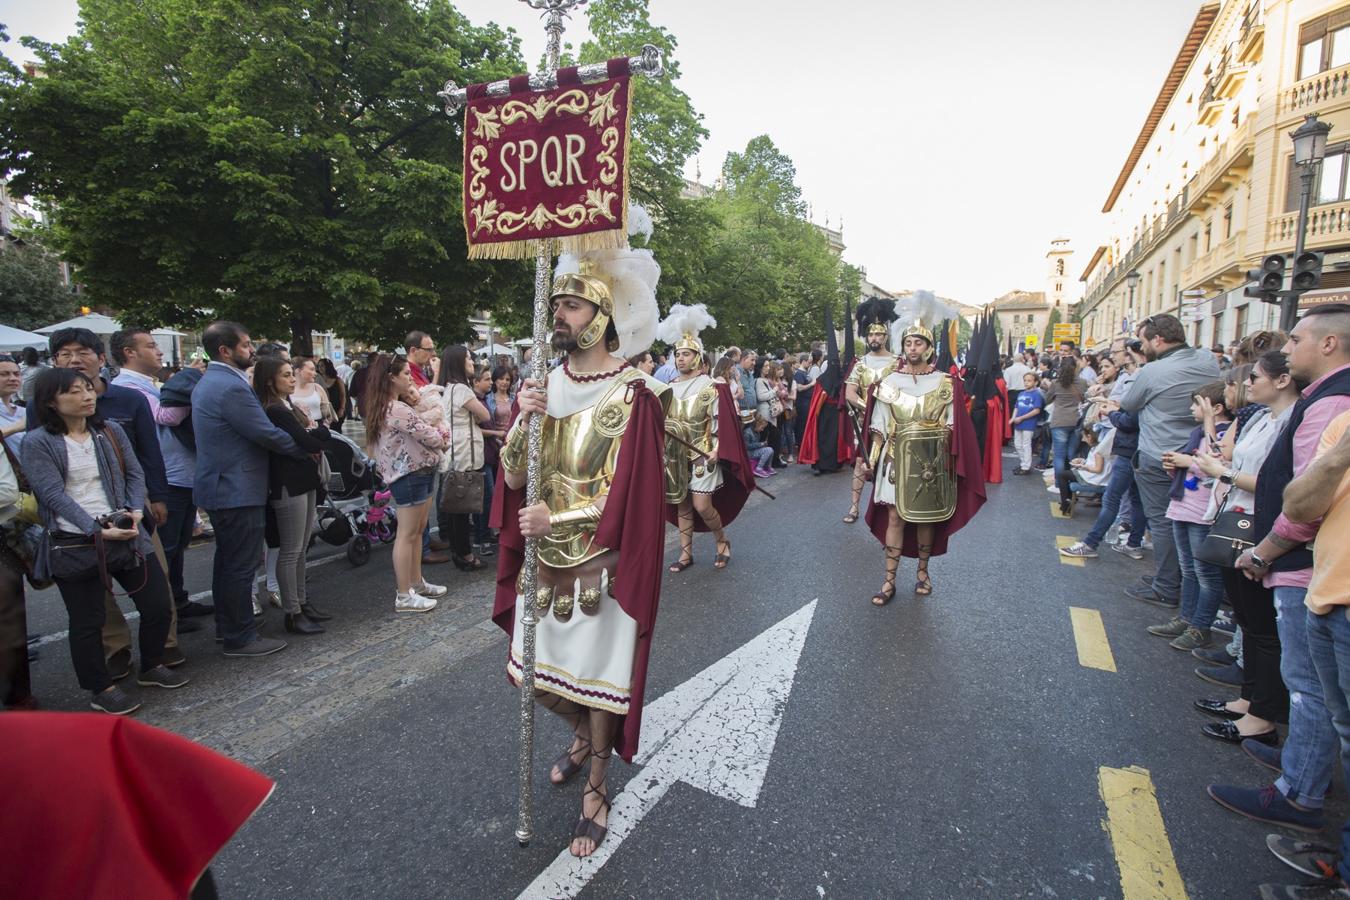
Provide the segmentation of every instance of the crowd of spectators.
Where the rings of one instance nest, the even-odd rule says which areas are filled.
[[[1326,826],[1323,809],[1337,756],[1350,768],[1350,392],[1350,304],[1324,304],[1307,309],[1290,334],[1258,331],[1231,348],[1192,348],[1177,317],[1157,314],[1139,323],[1135,338],[1094,357],[1065,342],[1053,355],[1007,362],[1005,373],[1023,378],[1011,418],[1020,475],[1042,469],[1062,515],[1071,516],[1081,501],[1098,512],[1083,537],[1058,551],[1065,557],[1091,561],[1104,544],[1147,568],[1123,593],[1169,616],[1146,630],[1197,658],[1196,676],[1227,691],[1198,697],[1193,705],[1211,719],[1198,728],[1202,736],[1234,746],[1273,774],[1264,784],[1210,784],[1206,792],[1223,808],[1250,819],[1311,833]],[[1350,822],[1338,848],[1271,835],[1266,844],[1279,858],[1318,880],[1313,886],[1264,886],[1262,896],[1350,897]],[[1038,444],[1039,465],[1030,464]]]
[[[358,367],[290,354],[282,344],[255,344],[244,326],[220,320],[203,331],[200,353],[184,367],[169,370],[150,332],[130,327],[103,341],[88,329],[68,328],[50,336],[50,365],[0,357],[0,426],[5,450],[0,469],[0,687],[5,708],[33,708],[24,588],[54,585],[68,612],[70,649],[77,679],[95,710],[121,715],[139,708],[141,700],[118,685],[132,674],[140,687],[174,689],[188,684],[178,634],[199,630],[204,617],[214,618],[216,640],[226,658],[258,658],[285,649],[285,638],[264,634],[267,607],[278,607],[286,636],[320,635],[331,618],[307,593],[305,573],[316,517],[331,475],[325,452],[349,419],[363,419],[361,440],[399,512],[393,559],[396,612],[429,612],[448,589],[424,579],[421,566],[452,562],[468,572],[482,568],[497,539],[488,525],[494,459],[512,410],[520,374],[514,367],[477,365],[463,346],[448,346],[440,356],[428,335],[413,331],[399,354],[373,354]],[[478,473],[485,485],[481,510],[440,514],[438,536],[427,526],[438,485],[449,471]],[[184,584],[184,555],[196,534],[213,537],[210,603],[193,601]],[[133,666],[132,631],[117,600],[120,590],[136,608],[140,618]]]

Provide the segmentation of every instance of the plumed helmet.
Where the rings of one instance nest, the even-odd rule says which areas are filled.
[[[887,335],[889,324],[896,319],[895,300],[874,296],[860,303],[856,311],[856,318],[860,335],[867,335],[876,334]]]

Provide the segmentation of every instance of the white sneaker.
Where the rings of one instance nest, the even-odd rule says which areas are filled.
[[[445,596],[448,592],[448,587],[434,584],[424,580],[421,585],[415,588],[416,593],[426,598],[437,599]]]
[[[429,612],[437,606],[437,600],[423,596],[415,591],[411,591],[407,594],[396,594],[395,605],[395,612]]]

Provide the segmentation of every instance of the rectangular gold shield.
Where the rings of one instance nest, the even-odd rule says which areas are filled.
[[[948,469],[950,459],[948,431],[945,427],[910,421],[895,431],[891,444],[893,450],[892,477],[897,483],[897,512],[905,522],[922,524],[945,521],[954,514],[956,499],[955,482]]]

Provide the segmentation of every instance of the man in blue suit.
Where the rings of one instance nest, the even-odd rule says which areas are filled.
[[[252,610],[253,578],[263,551],[268,483],[268,451],[301,458],[306,455],[285,432],[270,423],[246,375],[255,358],[250,335],[237,323],[217,320],[203,332],[202,345],[210,360],[205,374],[193,392],[192,419],[197,448],[194,501],[209,514],[216,536],[212,586],[218,634],[228,657],[261,657],[286,648],[284,640],[258,637]]]

